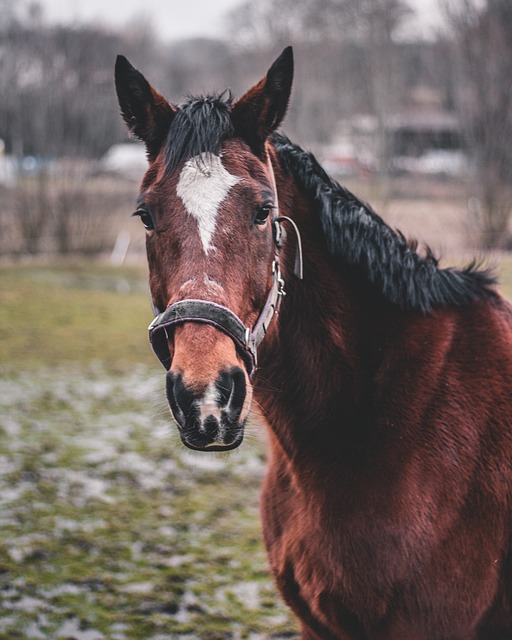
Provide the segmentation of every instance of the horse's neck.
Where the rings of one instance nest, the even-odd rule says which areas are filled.
[[[327,252],[320,224],[313,211],[313,203],[308,201],[288,184],[281,198],[281,213],[293,217],[301,229],[304,253],[304,280],[299,280],[293,274],[295,244],[292,233],[286,247],[285,266],[287,294],[283,302],[275,329],[262,344],[261,367],[256,388],[257,399],[283,448],[291,457],[298,453],[297,448],[315,446],[335,428],[340,436],[346,426],[348,438],[360,436],[349,433],[355,422],[370,371],[376,364],[371,362],[374,352],[367,348],[376,330],[371,300],[361,292],[353,274],[343,274]]]

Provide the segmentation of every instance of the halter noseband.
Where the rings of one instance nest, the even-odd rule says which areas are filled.
[[[169,330],[179,324],[190,322],[209,324],[230,337],[244,360],[249,375],[253,374],[257,366],[257,349],[265,336],[271,321],[278,310],[282,297],[286,294],[279,264],[279,255],[286,239],[286,234],[280,223],[285,221],[290,222],[297,236],[297,253],[294,273],[302,280],[302,249],[299,231],[294,221],[287,217],[278,215],[277,191],[274,174],[269,154],[268,164],[276,201],[276,214],[272,220],[274,243],[274,255],[272,263],[272,283],[265,303],[252,330],[244,325],[241,319],[228,308],[210,301],[195,299],[185,299],[172,304],[163,312],[156,316],[149,326],[149,339],[154,353],[166,369],[170,368],[172,358],[168,346]]]

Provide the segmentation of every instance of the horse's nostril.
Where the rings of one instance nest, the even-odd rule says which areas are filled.
[[[197,409],[194,402],[195,396],[185,385],[181,373],[167,372],[166,383],[167,397],[173,414],[180,427],[184,427],[185,422],[195,418],[197,413]]]
[[[230,421],[236,421],[240,416],[244,405],[246,394],[246,382],[245,375],[242,369],[238,367],[233,367],[225,372],[218,378],[217,385],[219,393],[219,401],[220,405],[225,412]]]
[[[234,381],[233,377],[227,370],[221,374],[216,383],[216,388],[218,395],[218,399],[220,407],[225,407],[228,403],[233,391]]]

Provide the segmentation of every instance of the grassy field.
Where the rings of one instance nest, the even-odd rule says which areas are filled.
[[[297,637],[297,627],[273,587],[262,546],[258,510],[258,492],[266,461],[257,423],[252,424],[243,447],[229,455],[189,453],[182,448],[170,422],[164,396],[164,375],[147,344],[146,327],[151,318],[144,268],[67,265],[60,266],[3,266],[0,274],[0,640],[32,639],[105,640],[252,639]],[[512,298],[512,260],[500,260],[498,269],[505,294]]]
[[[61,267],[28,266],[0,268],[0,362],[21,370],[64,364],[80,364],[101,361],[109,368],[119,369],[135,363],[152,364],[153,358],[145,339],[145,329],[152,317],[146,283],[146,273],[143,267],[118,269],[106,267],[67,264]]]

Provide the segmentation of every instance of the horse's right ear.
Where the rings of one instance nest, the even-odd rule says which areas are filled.
[[[115,85],[122,116],[131,133],[137,137],[145,143],[149,160],[154,161],[167,135],[171,123],[177,109],[167,102],[165,98],[154,89],[150,85],[143,75],[133,67],[124,56],[118,54],[115,66]]]
[[[236,133],[247,142],[255,154],[259,156],[265,156],[265,142],[268,137],[281,123],[285,115],[290,97],[293,78],[293,54],[292,47],[287,47],[275,61],[264,78],[241,97],[233,106],[231,116]]]

